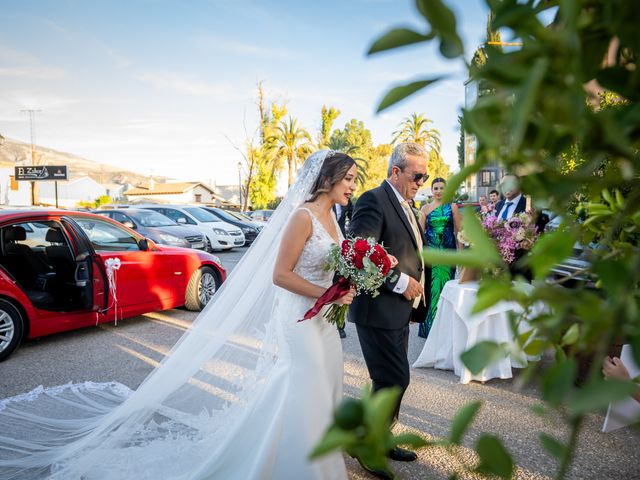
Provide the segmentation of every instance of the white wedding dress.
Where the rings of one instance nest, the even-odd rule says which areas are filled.
[[[321,316],[297,323],[315,301],[274,286],[272,280],[275,257],[285,227],[292,213],[306,201],[328,152],[320,151],[307,158],[295,182],[261,234],[202,313],[156,369],[133,391],[116,382],[98,384],[89,382],[45,388],[0,401],[0,479],[52,478],[57,479],[219,479],[223,480],[278,479],[347,479],[346,467],[341,453],[334,453],[312,462],[307,457],[331,423],[332,413],[342,396],[343,371],[342,348],[337,329]],[[328,288],[334,274],[323,269],[334,240],[310,211],[313,229],[294,270],[305,279]]]

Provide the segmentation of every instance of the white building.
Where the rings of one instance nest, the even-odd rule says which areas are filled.
[[[101,196],[107,195],[107,190],[104,186],[87,176],[81,177],[66,181],[58,181],[58,206],[63,207],[74,208],[80,201],[92,202]],[[40,181],[39,184],[39,190],[38,199],[40,203],[51,205],[56,205],[55,194],[55,181]]]
[[[166,183],[152,184],[148,187],[140,186],[129,190],[123,193],[131,203],[142,203],[146,202],[157,203],[182,204],[194,203],[213,204],[218,203],[220,199],[211,188],[199,182],[184,182],[180,183]]]
[[[0,168],[0,205],[27,206],[31,205],[31,189],[30,182],[19,181],[15,181],[14,172],[14,168]]]

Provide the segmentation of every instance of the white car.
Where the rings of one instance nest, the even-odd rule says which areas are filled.
[[[139,208],[153,210],[164,215],[180,224],[189,225],[201,231],[207,237],[209,244],[209,250],[229,250],[235,247],[242,247],[245,243],[245,237],[242,231],[237,227],[223,221],[214,215],[199,207],[186,205],[144,205]]]

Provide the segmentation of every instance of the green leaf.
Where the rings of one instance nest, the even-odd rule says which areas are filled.
[[[576,322],[576,324],[571,325],[571,326],[565,333],[562,338],[561,342],[561,346],[566,346],[574,344],[579,338],[580,332],[579,326]]]
[[[459,445],[469,426],[478,412],[482,404],[480,401],[475,401],[466,405],[458,410],[455,415],[452,422],[451,432],[448,439],[453,443]]]
[[[614,403],[630,396],[638,386],[630,382],[625,382],[613,379],[606,380],[598,378],[588,384],[578,392],[571,406],[572,410],[576,413],[584,413],[604,408],[610,403]]]
[[[553,267],[572,254],[576,238],[572,232],[558,230],[552,233],[545,233],[534,245],[529,262],[533,270],[536,279],[544,279]]]
[[[393,88],[386,94],[378,106],[377,113],[382,111],[422,89],[445,78],[445,76],[440,76],[430,79],[426,79],[412,82],[405,85],[400,85]]]
[[[328,430],[320,441],[311,452],[309,456],[310,459],[315,459],[323,456],[337,449],[343,449],[356,442],[357,438],[353,432],[348,432],[341,429],[333,428]]]
[[[365,422],[369,428],[369,432],[372,437],[378,438],[382,441],[388,430],[397,401],[401,390],[397,387],[381,389],[372,394],[368,403],[364,403],[365,415]]]
[[[440,0],[417,0],[416,4],[419,11],[431,25],[432,32],[438,36],[440,40],[440,50],[443,56],[447,58],[456,58],[464,53],[464,49],[462,41],[458,35],[456,28],[456,18],[452,11]]]
[[[539,433],[539,439],[544,448],[555,457],[559,459],[563,458],[566,453],[567,447],[554,438],[544,433]]]
[[[493,241],[491,240],[472,209],[467,208],[463,210],[463,228],[465,236],[473,246],[471,250],[477,255],[483,258],[487,267],[498,264],[502,259]]]
[[[631,337],[629,340],[631,346],[633,357],[636,363],[636,364],[640,365],[640,335],[636,335],[635,337]]]
[[[482,341],[474,346],[470,349],[461,354],[461,360],[469,371],[473,374],[479,374],[485,367],[505,357],[505,353],[501,346],[494,342],[486,341]]]
[[[554,406],[560,404],[567,396],[573,385],[577,371],[577,365],[574,359],[570,358],[565,361],[554,364],[545,374],[542,379],[541,385],[543,398],[549,403]]]
[[[512,458],[499,439],[492,435],[486,434],[482,434],[477,443],[476,450],[480,459],[480,464],[476,470],[480,473],[494,475],[504,479],[510,479],[512,475],[514,466]]]
[[[460,251],[448,250],[425,249],[422,254],[425,263],[431,265],[447,265],[476,268],[481,269],[487,266],[486,261],[476,253],[470,249]]]
[[[396,28],[386,33],[379,38],[373,43],[368,52],[368,55],[383,51],[427,41],[431,39],[429,36],[422,34],[410,29],[404,28]]]
[[[509,291],[511,287],[511,282],[506,279],[487,279],[482,281],[476,297],[476,301],[471,311],[472,315],[478,313],[504,300],[505,300],[505,292]]]
[[[527,126],[531,118],[531,114],[535,105],[540,86],[548,67],[548,58],[538,58],[533,67],[527,80],[516,95],[512,113],[512,122],[510,128],[510,145],[512,149],[516,150],[520,148]]]
[[[546,341],[539,339],[533,339],[529,344],[525,346],[524,351],[527,355],[534,356],[540,355],[543,351],[546,345]]]
[[[457,173],[448,179],[445,189],[443,193],[443,202],[449,203],[452,202],[455,194],[460,185],[464,182],[467,177],[476,172],[479,171],[483,164],[478,163],[474,163],[463,168]]]
[[[392,438],[389,447],[392,448],[399,445],[404,445],[409,446],[415,449],[425,447],[431,443],[426,440],[417,434],[411,433],[401,433],[403,434],[396,435]]]

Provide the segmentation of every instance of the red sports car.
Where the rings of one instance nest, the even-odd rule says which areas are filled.
[[[5,359],[16,349],[23,338],[32,338],[112,321],[149,312],[184,306],[191,310],[201,310],[227,277],[218,257],[201,251],[158,245],[113,220],[89,213],[36,209],[0,211],[0,361]]]

